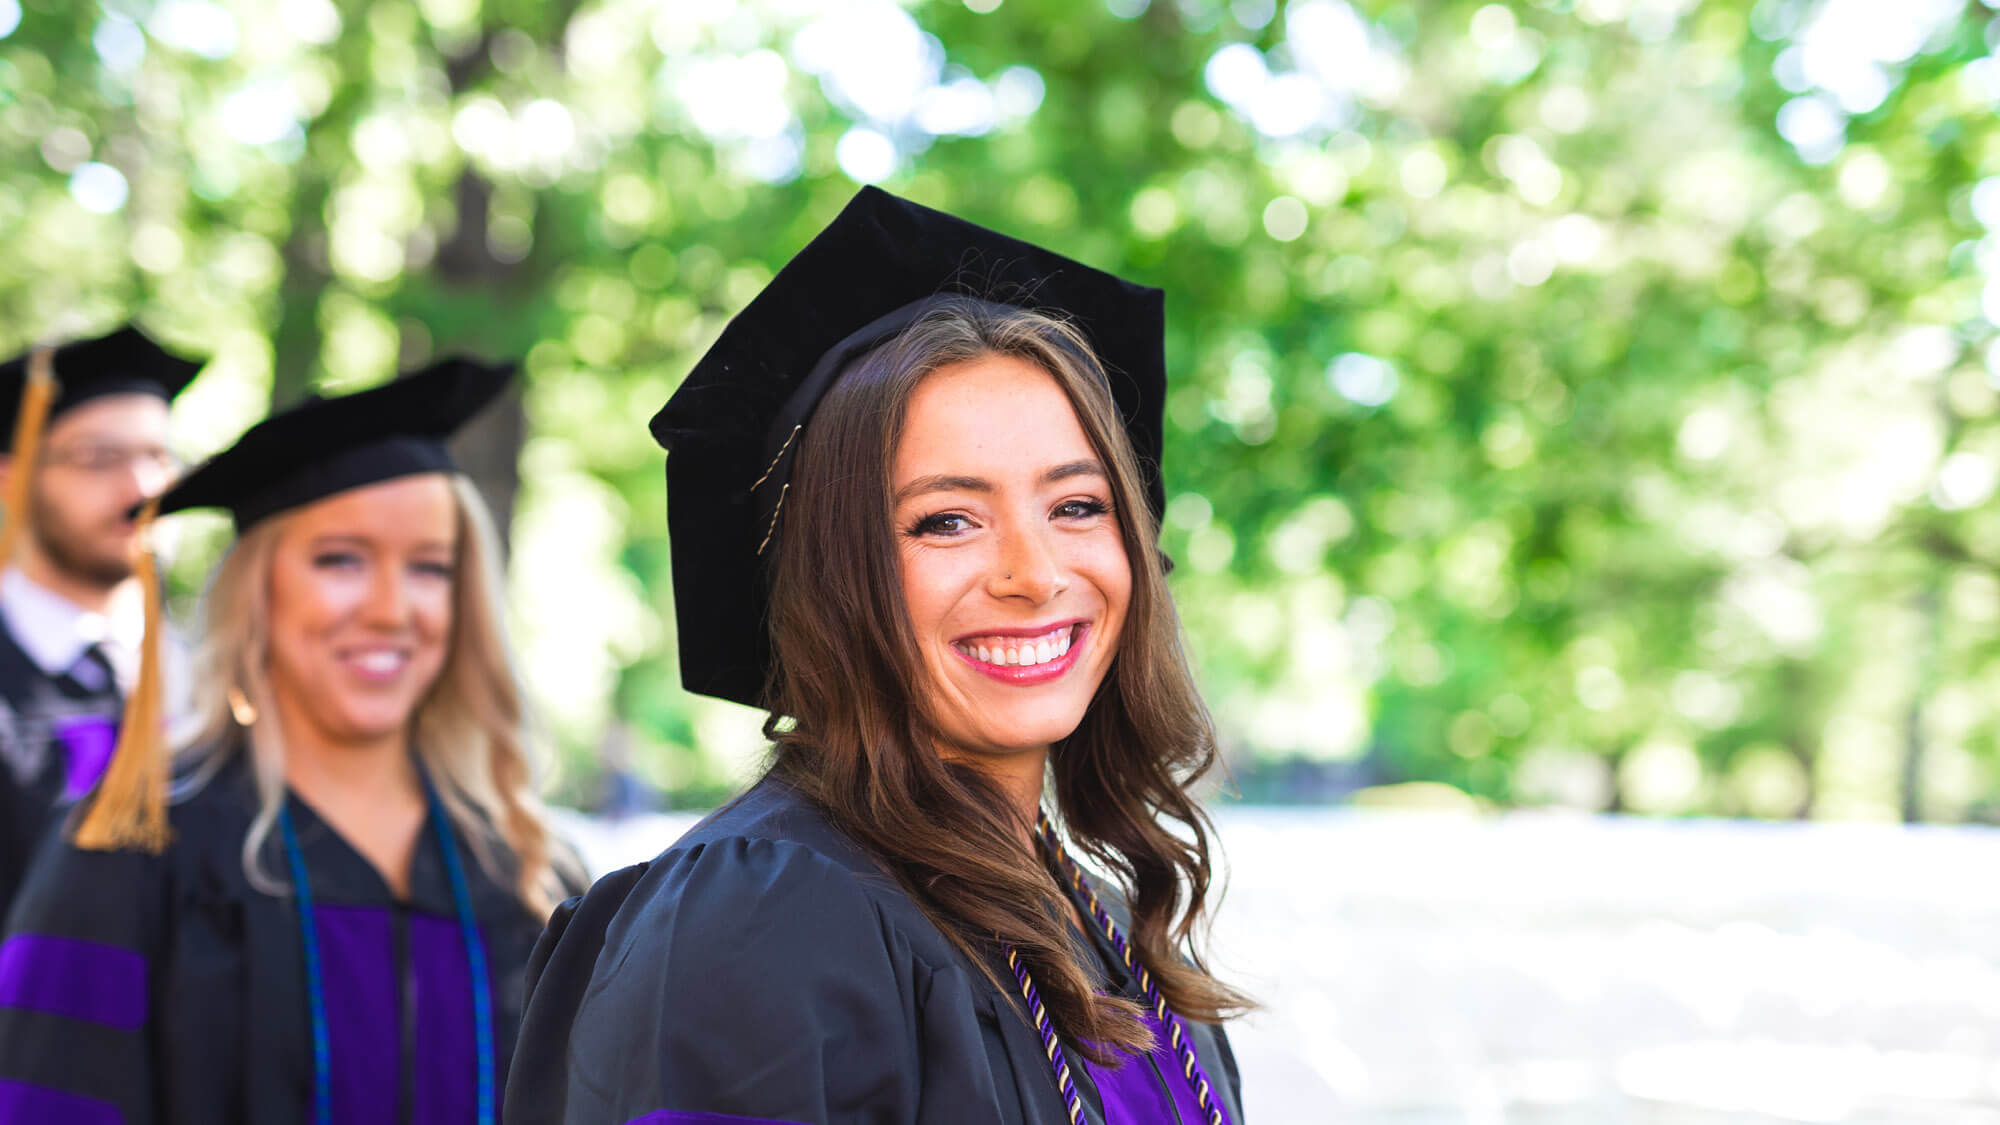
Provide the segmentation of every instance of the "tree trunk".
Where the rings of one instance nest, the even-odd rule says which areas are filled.
[[[1609,814],[1621,814],[1627,812],[1627,805],[1621,783],[1622,765],[1630,751],[1630,745],[1621,745],[1603,758],[1607,776],[1607,798],[1602,812]]]
[[[437,273],[449,288],[484,297],[502,315],[493,322],[505,323],[506,294],[532,288],[521,284],[526,263],[505,263],[493,253],[488,235],[493,188],[468,160],[453,188],[457,223],[449,238],[441,243],[435,262]],[[518,386],[459,434],[452,444],[453,457],[487,502],[503,546],[510,543],[514,508],[520,485],[519,458],[527,430],[524,402]],[[446,68],[454,96],[461,92],[485,66],[491,35],[482,36],[465,54],[450,59]],[[438,340],[438,351],[457,348],[491,357],[495,342],[476,339]]]
[[[1904,752],[1901,773],[1901,814],[1903,822],[1913,824],[1925,821],[1922,784],[1927,745],[1924,723],[1927,705],[1935,677],[1942,625],[1940,581],[1934,572],[1913,598],[1913,607],[1921,633],[1919,640],[1914,682],[1904,724]]]
[[[1817,743],[1809,716],[1815,712],[1809,701],[1810,678],[1804,663],[1795,659],[1785,661],[1779,674],[1780,699],[1784,701],[1788,718],[1784,743],[1800,765],[1805,783],[1802,798],[1793,815],[1794,820],[1805,821],[1811,819],[1815,810],[1820,782],[1817,758]]]

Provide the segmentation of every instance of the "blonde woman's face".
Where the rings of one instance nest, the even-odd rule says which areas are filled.
[[[366,746],[405,735],[416,708],[441,673],[451,633],[458,524],[455,499],[446,476],[434,473],[409,476],[346,491],[298,510],[289,518],[275,546],[269,589],[270,681],[290,739],[306,738],[323,745]]]
[[[924,667],[924,690],[946,751],[998,756],[1045,749],[1077,728],[1115,656],[1131,596],[1131,574],[1108,477],[1061,388],[1050,374],[1017,357],[989,356],[929,374],[912,395],[890,474],[904,593]]]

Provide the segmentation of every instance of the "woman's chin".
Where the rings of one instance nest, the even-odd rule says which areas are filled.
[[[1045,752],[1054,744],[1074,733],[1081,721],[1081,714],[1067,717],[1035,716],[1018,716],[1012,721],[1004,721],[998,718],[985,724],[975,737],[963,740],[960,744],[969,747],[975,754],[992,757],[1012,757],[1023,754]]]
[[[325,726],[330,741],[337,745],[360,746],[377,746],[409,730],[414,709],[377,710],[371,709],[349,712],[332,718]]]

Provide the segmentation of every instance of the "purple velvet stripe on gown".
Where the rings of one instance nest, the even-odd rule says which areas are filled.
[[[0,1006],[44,1012],[105,1025],[125,1031],[136,1031],[146,1023],[148,1002],[145,959],[139,952],[120,946],[24,932],[9,938],[0,947]]]
[[[630,1121],[626,1121],[626,1125],[798,1125],[798,1121],[779,1121],[774,1117],[737,1117],[732,1113],[693,1113],[684,1109],[655,1109],[645,1117],[635,1117]]]
[[[317,905],[314,910],[320,941],[327,1011],[333,1118],[336,1125],[376,1125],[397,1120],[400,1079],[400,1026],[394,940],[390,912],[380,908]]]
[[[1084,1064],[1097,1087],[1104,1107],[1106,1125],[1173,1125],[1177,1121],[1190,1125],[1199,1125],[1208,1119],[1201,1110],[1190,1079],[1186,1077],[1160,1021],[1154,1013],[1146,1013],[1146,1024],[1156,1038],[1149,1065],[1144,1056],[1127,1055],[1124,1064],[1114,1069],[1098,1066],[1085,1060]],[[1173,1100],[1173,1107],[1168,1106],[1152,1064],[1164,1078]]]
[[[337,1125],[376,1125],[397,1120],[400,1098],[402,1034],[393,916],[383,907],[315,906],[325,980],[333,1094],[333,1118]],[[414,914],[409,917],[410,978],[413,991],[415,1042],[414,1119],[427,1125],[470,1125],[476,1118],[475,1038],[470,972],[457,920]]]
[[[412,971],[416,990],[417,1057],[415,1099],[415,1121],[445,1125],[475,1122],[477,1111],[476,1047],[471,979],[462,933],[455,919],[411,916]],[[495,1059],[496,1075],[502,1073]]]
[[[79,716],[59,722],[55,731],[65,753],[65,783],[63,799],[74,803],[94,789],[108,765],[116,742],[117,724],[113,719],[103,716]]]
[[[29,1125],[125,1125],[123,1116],[113,1104],[28,1083],[0,1079],[0,1123]]]

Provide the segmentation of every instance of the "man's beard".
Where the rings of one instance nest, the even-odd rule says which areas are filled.
[[[56,569],[76,580],[107,591],[133,576],[131,561],[121,556],[107,556],[91,549],[88,536],[69,525],[59,511],[37,489],[30,504],[30,528],[40,549]]]

